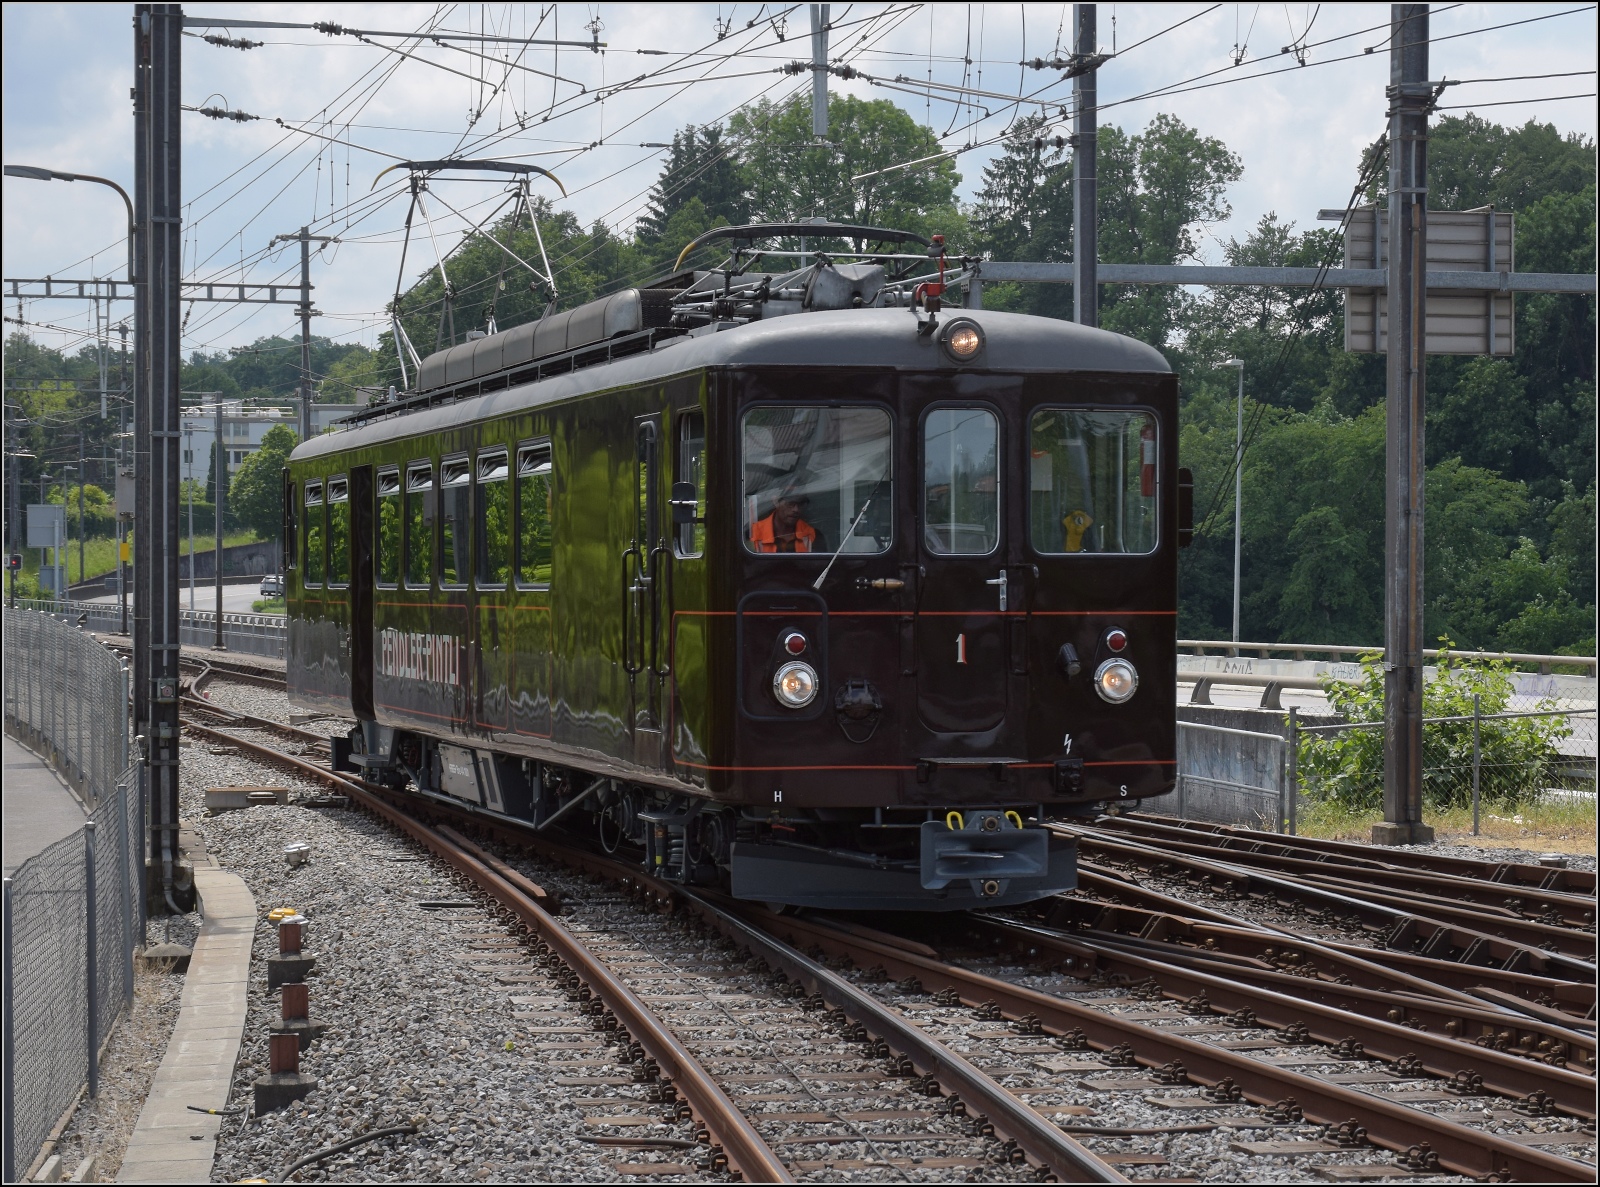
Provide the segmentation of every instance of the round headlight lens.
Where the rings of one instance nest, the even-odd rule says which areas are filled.
[[[1134,695],[1138,686],[1138,677],[1133,665],[1123,658],[1106,659],[1097,669],[1094,676],[1094,684],[1097,692],[1105,701],[1115,704],[1124,703]]]
[[[818,683],[817,674],[811,666],[803,662],[794,661],[782,665],[775,674],[773,682],[774,693],[779,702],[790,708],[803,708],[813,701],[817,693]]]
[[[969,321],[958,321],[951,326],[945,338],[945,346],[952,357],[959,361],[967,361],[976,356],[983,344],[982,334],[976,324]]]

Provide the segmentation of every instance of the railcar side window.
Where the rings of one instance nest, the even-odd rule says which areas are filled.
[[[470,571],[469,551],[470,543],[470,525],[469,510],[471,471],[467,459],[444,459],[440,472],[440,562],[439,583],[441,587],[459,587],[465,585]]]
[[[923,431],[923,461],[922,528],[925,547],[934,554],[987,555],[999,544],[1000,491],[998,418],[983,408],[939,408],[928,413]]]
[[[304,585],[321,587],[325,566],[324,547],[324,489],[321,481],[312,482],[308,481],[305,485],[304,499],[306,507],[304,541]]]
[[[1142,554],[1152,552],[1157,544],[1158,444],[1155,417],[1144,410],[1042,409],[1033,415],[1030,430],[1029,520],[1032,545],[1040,553],[1089,553]]]
[[[516,488],[518,537],[516,562],[518,583],[526,585],[548,586],[552,577],[553,472],[551,448],[548,442],[521,446],[518,451]]]
[[[328,532],[328,585],[333,586],[347,586],[350,579],[350,509],[347,478],[341,476],[329,480],[327,490]]]
[[[401,480],[398,468],[377,473],[377,490],[376,584],[383,587],[393,588],[398,584],[401,564],[401,541],[403,526]]]
[[[433,511],[432,466],[425,463],[408,467],[405,498],[405,582],[408,588],[429,588],[433,549],[432,531]]]
[[[758,553],[883,553],[892,544],[892,423],[888,412],[872,407],[769,406],[751,409],[742,421],[741,524],[746,549]]]
[[[479,454],[477,460],[476,541],[478,563],[477,582],[480,587],[504,587],[508,580],[511,537],[511,503],[508,455],[504,449]]]
[[[285,471],[283,477],[283,552],[285,572],[297,570],[300,564],[298,525],[300,516],[300,509],[298,495],[298,485]]]
[[[677,525],[675,546],[679,557],[697,557],[703,554],[705,541],[706,481],[705,466],[705,429],[703,412],[691,411],[680,416],[675,482],[689,484],[694,490],[694,521]]]

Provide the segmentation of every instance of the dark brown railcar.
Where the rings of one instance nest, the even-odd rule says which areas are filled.
[[[375,776],[538,822],[587,818],[608,848],[629,847],[662,876],[723,881],[743,896],[792,904],[942,908],[1025,901],[1073,884],[1073,852],[1038,824],[1166,792],[1174,778],[1176,554],[1180,533],[1175,379],[1157,352],[1128,338],[1053,320],[975,310],[945,313],[931,334],[903,308],[806,313],[645,341],[637,352],[584,366],[578,357],[483,376],[439,358],[433,405],[360,424],[301,445],[291,460],[290,683],[297,704],[356,715],[349,760]],[[499,529],[518,550],[538,509],[524,506],[518,484],[530,458],[547,458],[549,559],[541,581],[492,567]],[[752,537],[785,491],[817,522],[813,552],[765,552]],[[811,699],[787,704],[774,676],[795,663],[810,671]],[[385,516],[398,506],[403,528],[419,506],[425,528],[385,544]],[[960,360],[946,343],[959,325],[979,332],[981,349]],[[1105,669],[1135,684],[1120,704],[1096,691]],[[350,571],[328,549],[347,530]]]

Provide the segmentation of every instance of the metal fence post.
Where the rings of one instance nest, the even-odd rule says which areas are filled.
[[[85,863],[86,935],[85,963],[87,998],[86,1029],[87,1059],[87,1095],[92,1099],[98,1096],[99,1009],[96,862],[96,823],[91,819],[85,823]]]
[[[1286,818],[1289,836],[1297,836],[1298,764],[1298,708],[1292,706],[1289,710],[1287,745],[1285,757],[1285,782],[1287,802]]]
[[[133,840],[129,817],[129,800],[132,790],[124,768],[124,775],[118,779],[112,799],[118,815],[119,880],[116,900],[120,929],[121,944],[120,961],[122,970],[124,1003],[131,1011],[134,983],[133,946],[133,899],[135,894],[132,876],[134,868]]]
[[[13,880],[6,876],[3,880],[3,918],[4,930],[3,953],[3,1046],[5,1119],[4,1124],[4,1181],[9,1184],[17,1181],[15,1152],[17,1115],[15,1096],[15,1067],[13,939]]]
[[[1480,694],[1474,693],[1473,698],[1473,746],[1472,769],[1472,792],[1473,836],[1480,835],[1480,772],[1481,768],[1480,749]]]
[[[119,776],[127,770],[129,763],[129,686],[130,674],[127,665],[122,665],[120,669],[120,688],[118,710],[115,716],[119,724]]]

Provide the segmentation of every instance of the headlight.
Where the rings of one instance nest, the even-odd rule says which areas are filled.
[[[817,675],[813,668],[804,662],[794,661],[785,664],[779,668],[774,677],[773,684],[774,693],[780,703],[791,708],[802,708],[810,704],[816,696],[818,684]]]
[[[1138,686],[1138,676],[1133,666],[1126,659],[1114,658],[1104,661],[1097,669],[1094,676],[1094,684],[1097,692],[1105,701],[1115,704],[1126,702],[1134,695]]]
[[[978,354],[983,345],[982,331],[976,323],[967,319],[959,319],[949,324],[944,336],[943,345],[952,358],[959,362],[970,361]]]

